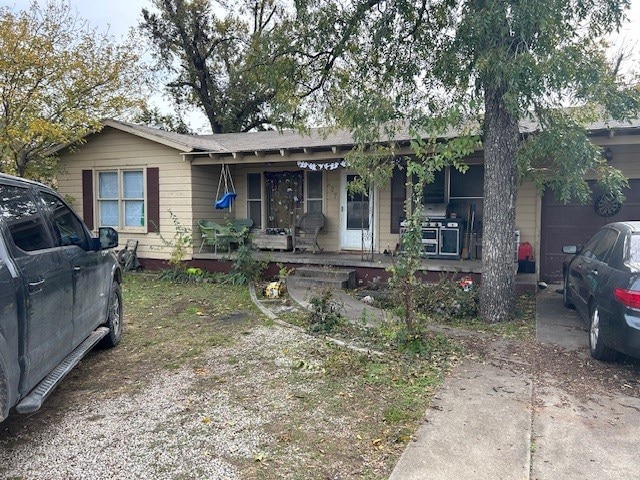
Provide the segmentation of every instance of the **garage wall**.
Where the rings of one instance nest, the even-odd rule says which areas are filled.
[[[552,192],[546,192],[542,199],[541,214],[540,269],[540,280],[547,282],[560,282],[562,278],[562,263],[565,257],[562,251],[562,245],[571,245],[582,244],[600,227],[610,222],[634,220],[640,219],[640,143],[623,143],[619,142],[638,142],[638,138],[625,136],[608,139],[603,143],[611,147],[613,158],[611,164],[622,171],[629,179],[630,188],[625,191],[626,200],[617,214],[609,217],[604,217],[595,212],[594,200],[602,193],[597,188],[594,181],[590,181],[593,193],[590,201],[584,205],[576,202],[565,204],[557,200]]]

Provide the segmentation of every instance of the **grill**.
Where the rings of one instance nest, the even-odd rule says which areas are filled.
[[[464,219],[447,217],[447,204],[425,204],[423,208],[424,219],[421,226],[422,243],[424,255],[429,258],[461,259],[461,251],[462,231],[464,227]],[[403,227],[407,226],[402,221],[400,234],[403,235]]]

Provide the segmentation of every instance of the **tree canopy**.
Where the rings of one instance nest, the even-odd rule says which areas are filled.
[[[53,146],[80,141],[86,134],[99,129],[104,118],[115,116],[140,103],[140,72],[138,68],[138,58],[131,44],[116,44],[112,38],[91,28],[74,14],[67,3],[49,2],[42,8],[34,1],[28,10],[15,12],[6,7],[0,9],[0,171],[47,180],[54,174],[55,160],[48,155]]]
[[[291,94],[299,74],[298,64],[290,53],[292,29],[291,10],[278,0],[245,0],[225,9],[220,3],[214,8],[209,0],[152,0],[155,11],[144,9],[140,29],[151,42],[158,67],[169,73],[168,92],[178,109],[196,106],[206,114],[213,133],[238,132],[291,125],[300,114],[296,97]]]
[[[470,144],[460,139],[480,135],[485,161],[483,236],[491,241],[484,242],[480,314],[489,322],[511,319],[515,312],[515,210],[520,180],[527,178],[542,192],[551,187],[564,201],[573,198],[585,199],[589,193],[584,174],[595,172],[609,191],[621,198],[626,179],[603,160],[600,150],[588,141],[585,125],[593,121],[624,120],[637,114],[640,101],[638,88],[622,83],[616,68],[606,57],[603,34],[620,28],[629,0],[357,0],[347,3],[334,0],[298,0],[297,7],[306,34],[303,40],[307,58],[312,59],[320,69],[331,64],[331,73],[322,79],[322,95],[316,98],[326,120],[349,128],[364,142],[380,138],[380,132],[393,133],[388,126],[409,126],[415,138],[414,147],[417,155],[407,161],[422,164],[426,181],[431,173],[448,165],[460,166],[459,154]],[[533,131],[522,132],[521,123],[528,122]],[[458,146],[447,140],[453,135]]]

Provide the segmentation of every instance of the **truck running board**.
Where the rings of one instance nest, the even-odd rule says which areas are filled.
[[[40,409],[44,401],[61,381],[99,341],[109,333],[108,327],[99,327],[74,350],[56,367],[25,397],[20,402],[16,407],[16,411],[22,414],[35,412]]]

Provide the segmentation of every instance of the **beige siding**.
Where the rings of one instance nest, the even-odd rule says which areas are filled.
[[[377,242],[376,249],[379,253],[385,250],[385,249],[393,251],[399,241],[399,233],[391,233],[391,227],[390,223],[391,213],[391,190],[390,186],[385,186],[378,189],[377,193],[376,212],[377,210],[376,221],[377,231],[376,236]]]
[[[528,242],[535,246],[537,243],[538,201],[538,197],[534,185],[530,182],[525,182],[519,186],[518,197],[516,207],[516,229],[520,231],[521,242]]]
[[[640,178],[640,144],[629,144],[625,145],[612,145],[609,147],[612,152],[612,158],[611,165],[619,169],[629,178]]]
[[[63,151],[60,155],[62,172],[58,177],[59,190],[61,194],[73,198],[73,206],[82,216],[82,171],[87,169],[98,170],[114,168],[141,167],[159,167],[160,211],[160,234],[168,241],[173,241],[176,230],[169,211],[175,215],[180,225],[189,227],[193,225],[192,214],[192,181],[190,164],[183,161],[180,151],[107,127],[100,133],[89,137],[84,145],[80,145],[73,151]],[[155,233],[144,233],[122,230],[119,232],[121,247],[129,238],[139,240],[138,252],[141,257],[161,259],[169,256],[171,248],[164,245],[159,235]]]

